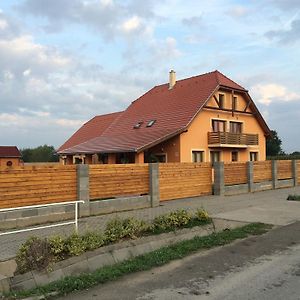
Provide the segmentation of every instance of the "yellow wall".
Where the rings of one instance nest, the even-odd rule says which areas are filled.
[[[168,162],[180,162],[180,137],[179,135],[175,137],[170,139],[170,140],[163,142],[149,149],[149,153],[150,152],[154,154],[166,154],[167,163]]]
[[[7,162],[9,161],[13,162],[12,163],[13,168],[15,166],[19,166],[20,164],[20,159],[18,158],[0,158],[0,167],[7,167]]]
[[[204,160],[206,161],[210,161],[210,150],[222,150],[221,159],[223,161],[231,161],[231,152],[238,149],[239,153],[238,161],[248,161],[250,158],[250,151],[259,152],[258,157],[259,160],[265,160],[265,138],[263,130],[256,119],[253,115],[235,112],[233,117],[231,112],[209,109],[203,109],[196,117],[190,125],[187,132],[180,134],[180,162],[192,162],[192,150],[198,150],[205,151]],[[212,132],[212,119],[221,119],[227,121],[227,131],[229,131],[229,121],[236,121],[243,122],[243,133],[254,134],[259,134],[259,146],[250,146],[246,149],[230,148],[222,148],[214,149],[208,148],[208,132]],[[237,110],[244,110],[246,106],[246,101],[241,95],[237,95],[238,98],[237,103]],[[222,92],[225,96],[224,108],[231,109],[231,93]],[[207,105],[210,106],[217,107],[216,101],[212,98]],[[216,93],[216,97],[218,98],[218,93]],[[246,111],[250,112],[250,108]]]

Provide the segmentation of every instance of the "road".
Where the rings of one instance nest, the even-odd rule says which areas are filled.
[[[255,299],[270,300],[285,299],[300,300],[300,221],[286,226],[276,228],[264,235],[252,237],[244,240],[237,241],[233,244],[207,251],[197,253],[181,260],[175,261],[162,267],[153,269],[150,271],[131,274],[117,281],[97,286],[89,290],[71,294],[61,299],[76,299],[126,300],[154,300],[158,299],[175,300],[184,299],[245,300]]]

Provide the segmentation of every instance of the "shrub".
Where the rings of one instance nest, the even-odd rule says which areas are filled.
[[[83,242],[85,246],[85,249],[89,251],[94,250],[104,245],[104,237],[101,233],[93,232],[87,232],[86,234],[82,236]]]
[[[296,201],[300,201],[300,195],[289,195],[287,199],[288,200]]]
[[[86,245],[82,237],[75,233],[73,234],[65,240],[65,245],[67,253],[68,254],[71,256],[78,256],[84,252],[85,252],[86,248]]]
[[[52,236],[54,237],[50,237],[48,241],[49,241],[51,253],[58,259],[62,259],[65,255],[66,253],[66,249],[65,240],[60,236]]]
[[[188,224],[191,221],[192,217],[186,210],[182,209],[181,210],[177,210],[173,212],[171,212],[167,214],[156,217],[153,221],[153,227],[154,231],[159,230],[169,230],[178,228]]]
[[[200,221],[207,222],[211,220],[211,218],[209,216],[208,212],[202,208],[201,209],[197,209],[196,213],[195,214],[196,219]]]
[[[54,257],[52,253],[50,245],[47,239],[41,239],[37,237],[30,237],[19,249],[16,257],[16,261],[18,268],[19,273],[25,273],[26,271],[33,270],[42,270],[47,268],[52,261],[53,263]]]
[[[119,218],[115,218],[108,222],[106,226],[105,233],[105,238],[107,242],[114,242],[119,240],[123,238],[136,238],[137,236],[141,235],[142,232],[146,230],[147,226],[145,222],[134,218],[129,218],[122,220]]]
[[[105,232],[104,231],[106,241],[110,242],[114,242],[122,238],[123,234],[123,221],[119,218],[118,217],[109,221],[106,225]]]
[[[147,228],[147,224],[144,221],[135,219],[136,218],[128,218],[124,220],[123,219],[124,236],[122,237],[126,237],[134,239],[141,235],[146,229]]]

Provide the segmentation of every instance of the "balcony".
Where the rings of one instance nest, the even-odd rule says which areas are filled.
[[[246,148],[249,146],[253,146],[258,145],[258,134],[245,134],[241,133],[241,134],[236,133],[224,132],[208,132],[208,146],[211,147],[223,147]]]

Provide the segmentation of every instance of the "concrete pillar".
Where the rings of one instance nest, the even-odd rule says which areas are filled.
[[[116,164],[116,153],[109,153],[108,156],[108,164]]]
[[[151,207],[154,207],[159,206],[160,199],[159,182],[159,163],[150,163],[149,166],[149,188],[151,203]]]
[[[144,162],[144,152],[138,152],[140,153],[135,153],[135,163],[138,164],[143,164]]]
[[[297,160],[292,160],[292,173],[294,184],[294,186],[297,186],[299,184],[298,181],[298,171]]]
[[[89,165],[86,165],[80,164],[76,166],[77,168],[77,200],[81,200],[85,201],[85,203],[79,205],[79,215],[80,217],[84,216],[88,216],[90,215],[89,194]]]
[[[272,160],[272,185],[273,189],[276,189],[278,187],[278,183],[277,168],[277,160]]]
[[[254,190],[253,172],[253,161],[248,161],[247,164],[247,172],[248,184],[248,188],[249,192],[253,192]]]
[[[224,162],[216,162],[213,164],[214,170],[214,195],[220,195],[220,196],[225,194],[224,174]]]

